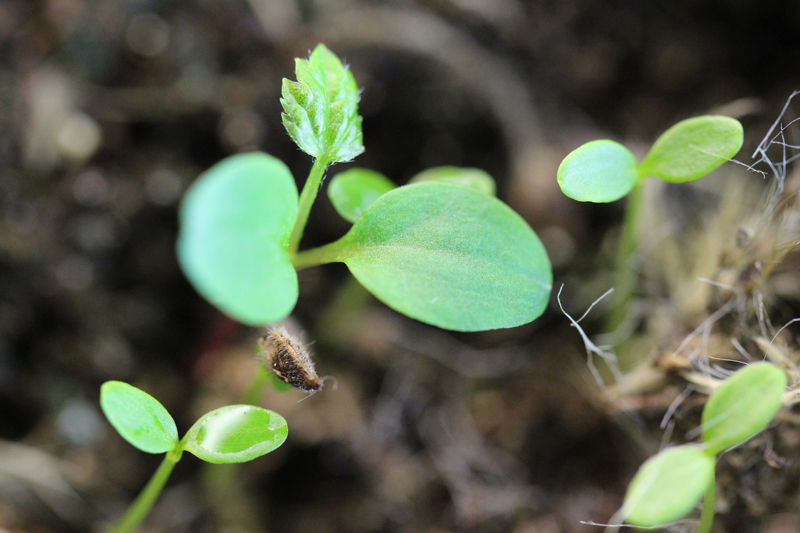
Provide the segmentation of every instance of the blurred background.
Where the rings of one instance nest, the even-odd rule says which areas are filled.
[[[125,380],[157,397],[176,418],[181,434],[207,410],[239,401],[256,369],[253,348],[260,331],[239,326],[205,303],[186,282],[175,261],[176,207],[184,190],[205,168],[232,153],[261,149],[287,162],[301,186],[312,162],[294,146],[280,123],[280,79],[294,76],[294,60],[322,42],[349,64],[361,88],[365,151],[353,164],[381,171],[399,184],[429,166],[475,166],[487,171],[498,181],[498,195],[530,222],[548,249],[567,308],[579,315],[611,285],[606,268],[614,248],[606,234],[620,222],[623,204],[582,205],[563,197],[554,179],[559,162],[572,149],[599,136],[621,140],[641,155],[660,132],[681,118],[712,112],[733,114],[745,123],[744,162],[800,81],[800,4],[794,1],[626,0],[0,0],[0,532],[101,532],[117,519],[155,470],[161,458],[139,452],[117,436],[98,409],[99,386],[107,379]],[[627,481],[661,436],[637,434],[606,409],[588,372],[581,340],[554,305],[544,316],[521,328],[457,335],[400,316],[363,293],[341,264],[301,271],[301,295],[294,317],[312,339],[319,374],[336,376],[338,384],[300,403],[303,393],[268,391],[261,404],[284,415],[290,428],[288,441],[276,451],[243,467],[205,466],[187,453],[142,530],[180,532],[484,532],[545,533],[601,531],[585,521],[606,522],[620,505]],[[313,209],[303,246],[321,245],[341,236],[348,229],[322,193]],[[723,526],[723,531],[798,531],[791,506],[776,510],[767,505],[761,514]]]

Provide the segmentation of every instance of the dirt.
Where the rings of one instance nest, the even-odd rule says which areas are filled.
[[[349,63],[362,90],[366,152],[352,164],[381,171],[401,184],[423,168],[443,164],[482,167],[498,181],[498,195],[529,220],[548,248],[567,311],[579,315],[611,286],[610,263],[624,204],[588,205],[567,200],[556,187],[555,172],[560,159],[583,142],[601,137],[622,140],[640,156],[654,137],[677,120],[702,113],[730,112],[745,124],[744,162],[798,87],[800,12],[794,2],[543,2],[472,0],[393,1],[207,0],[2,0],[0,15],[0,528],[12,532],[104,531],[117,519],[156,469],[160,458],[137,451],[115,434],[98,409],[99,387],[112,378],[146,389],[173,413],[182,432],[209,409],[239,401],[255,371],[254,342],[264,332],[237,325],[201,299],[182,276],[174,255],[179,196],[202,170],[231,153],[259,149],[285,160],[301,185],[312,164],[282,130],[279,99],[282,77],[293,77],[293,61],[322,41]],[[771,234],[757,231],[773,179],[727,165],[718,176],[685,189],[653,188],[648,229],[673,221],[678,230],[643,256],[639,293],[647,313],[620,355],[624,369],[644,360],[635,386],[624,391],[610,379],[600,388],[590,374],[580,337],[555,303],[534,323],[508,330],[456,335],[396,314],[364,293],[341,264],[301,271],[301,295],[294,317],[312,340],[316,370],[339,381],[305,401],[300,391],[268,391],[260,404],[285,416],[290,438],[277,451],[242,467],[206,466],[186,455],[141,531],[313,532],[485,532],[543,533],[600,531],[621,504],[626,484],[643,460],[666,442],[683,443],[697,425],[704,396],[700,386],[676,408],[664,430],[659,423],[691,380],[691,365],[673,353],[693,330],[728,301],[726,294],[692,286],[703,267],[714,280],[740,282],[750,298],[741,317],[722,319],[711,333],[727,357],[732,337],[756,354],[760,293],[772,333],[798,314],[797,258],[787,254],[762,285],[755,282],[776,234],[791,243],[795,185],[789,172],[783,222]],[[797,414],[787,407],[772,429],[720,460],[717,532],[787,532],[800,530]],[[348,227],[321,193],[302,246],[322,245],[342,235]],[[582,324],[590,335],[604,333],[600,307]],[[747,182],[739,206],[728,209],[733,180]],[[791,359],[798,351],[791,326],[780,339]],[[708,238],[725,244],[711,254]],[[750,250],[731,259],[723,251]]]

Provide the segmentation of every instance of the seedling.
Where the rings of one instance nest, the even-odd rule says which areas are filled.
[[[166,453],[165,458],[151,479],[111,533],[125,533],[134,531],[150,510],[161,492],[172,470],[186,450],[208,463],[225,464],[246,462],[270,452],[279,447],[286,439],[288,431],[286,421],[279,415],[271,411],[250,405],[231,405],[214,410],[201,417],[179,441],[175,421],[164,407],[153,397],[141,390],[122,382],[110,381],[102,384],[100,400],[102,409],[110,423],[125,440],[142,451],[149,453]]]
[[[324,45],[318,45],[307,60],[296,59],[297,82],[284,80],[282,91],[283,123],[296,144],[315,159],[299,199],[292,174],[282,162],[264,153],[240,154],[225,159],[201,175],[186,194],[180,211],[181,227],[177,248],[180,265],[197,291],[226,314],[243,323],[258,326],[285,319],[294,308],[298,294],[297,270],[326,263],[343,262],[367,290],[396,311],[429,324],[461,332],[518,326],[541,316],[548,302],[553,278],[549,260],[539,239],[525,221],[508,206],[485,192],[495,187],[477,172],[455,169],[417,178],[419,182],[400,187],[376,173],[362,169],[346,171],[331,183],[329,194],[338,212],[354,225],[344,237],[323,247],[297,252],[309,214],[327,168],[334,163],[351,160],[363,151],[358,88],[350,71]]]
[[[722,382],[709,398],[702,413],[702,445],[685,445],[666,449],[645,462],[631,481],[620,513],[623,520],[632,525],[649,528],[663,525],[681,518],[694,508],[698,501],[705,496],[698,533],[709,533],[713,520],[715,500],[714,467],[717,455],[746,441],[761,431],[771,422],[781,405],[787,382],[785,371],[770,363],[760,362],[749,365]]]
[[[653,176],[668,182],[681,183],[697,180],[732,158],[743,145],[743,132],[741,124],[736,119],[720,116],[700,116],[679,122],[662,134],[652,146],[642,162],[638,164],[635,157],[625,146],[610,140],[596,140],[583,145],[572,152],[562,161],[557,174],[558,183],[565,195],[578,201],[603,203],[617,200],[629,194],[626,212],[617,253],[615,293],[615,301],[609,319],[609,326],[614,329],[624,320],[636,280],[630,266],[630,260],[637,244],[636,228],[638,223],[643,181],[648,176]]]
[[[345,220],[354,223],[363,212],[382,195],[398,187],[393,181],[379,172],[362,168],[353,168],[333,176],[328,189],[328,196],[335,209]],[[465,186],[491,196],[495,196],[496,186],[494,180],[485,172],[479,169],[448,166],[441,166],[428,169],[412,177],[409,183],[415,183],[429,181],[435,181]]]

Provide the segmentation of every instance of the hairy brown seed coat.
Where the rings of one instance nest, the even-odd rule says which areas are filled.
[[[322,381],[316,373],[313,363],[310,358],[309,352],[303,341],[284,328],[277,328],[270,331],[269,334],[259,339],[259,348],[265,364],[283,381],[306,392],[317,392],[321,387]]]

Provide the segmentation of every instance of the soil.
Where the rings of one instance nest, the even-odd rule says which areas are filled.
[[[124,380],[151,393],[169,409],[182,432],[207,410],[240,401],[257,366],[252,350],[261,331],[238,325],[203,301],[186,282],[173,255],[180,195],[203,170],[229,154],[258,149],[285,160],[301,186],[312,161],[293,145],[280,123],[280,79],[293,76],[293,61],[321,41],[349,63],[362,90],[366,153],[329,174],[357,165],[378,170],[401,184],[426,167],[446,165],[481,167],[496,178],[499,196],[527,219],[547,246],[566,310],[577,317],[611,286],[610,263],[624,204],[581,205],[562,196],[554,179],[558,163],[569,151],[592,138],[617,138],[641,155],[656,136],[677,120],[704,113],[731,113],[745,124],[744,163],[800,82],[800,11],[795,2],[711,1],[678,2],[471,0],[366,1],[258,0],[3,0],[0,4],[0,530],[14,533],[107,531],[154,472],[161,458],[139,452],[117,436],[98,409],[99,386],[108,379]],[[206,466],[187,453],[141,531],[200,532],[490,532],[543,533],[599,531],[621,505],[627,483],[643,460],[665,443],[690,441],[705,397],[700,385],[659,425],[691,380],[692,361],[672,357],[686,336],[728,301],[722,292],[706,293],[692,285],[701,263],[717,282],[732,272],[750,298],[740,317],[720,321],[709,335],[727,358],[733,338],[754,354],[760,332],[772,333],[798,315],[797,257],[788,253],[764,284],[750,283],[776,250],[760,243],[793,243],[794,185],[790,171],[779,222],[758,224],[775,178],[726,167],[715,177],[684,188],[652,188],[647,226],[654,232],[671,220],[678,230],[643,256],[639,296],[647,312],[619,353],[623,369],[645,380],[626,390],[606,373],[602,387],[591,376],[580,337],[554,301],[544,316],[521,328],[464,334],[443,331],[400,316],[364,293],[341,264],[301,271],[301,296],[293,317],[312,340],[317,371],[339,382],[303,402],[303,392],[268,390],[260,404],[286,417],[290,436],[279,450],[244,466]],[[798,415],[787,406],[775,427],[720,460],[717,532],[800,532]],[[343,235],[348,227],[321,193],[312,213],[303,247],[319,246]],[[600,306],[581,324],[591,336],[604,332]],[[734,183],[744,182],[741,206],[722,216]],[[793,360],[797,344],[789,327],[780,344]],[[700,243],[710,235],[722,244],[718,255]],[[728,250],[749,250],[726,264]],[[696,521],[674,526],[691,532]]]

